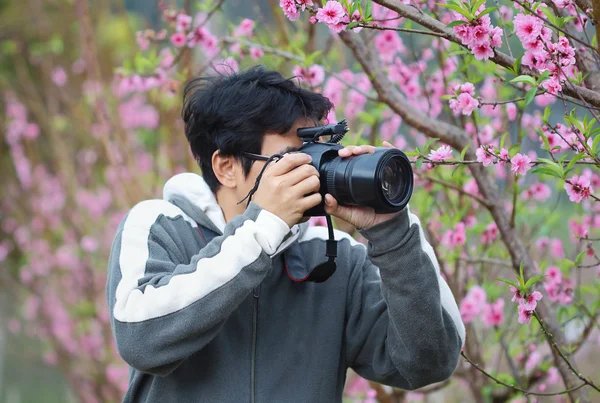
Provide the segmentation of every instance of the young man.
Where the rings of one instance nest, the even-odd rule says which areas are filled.
[[[118,351],[131,368],[127,402],[341,402],[347,367],[373,381],[410,390],[449,378],[455,369],[465,338],[465,329],[449,287],[440,276],[439,265],[418,221],[408,207],[396,214],[378,215],[368,208],[340,206],[330,194],[325,198],[327,212],[353,223],[369,242],[366,248],[341,231],[334,233],[338,241],[337,271],[324,283],[291,281],[288,270],[305,271],[325,261],[326,229],[303,224],[303,212],[320,203],[318,173],[305,153],[292,153],[302,145],[295,132],[298,127],[313,126],[324,119],[332,105],[326,97],[301,88],[277,73],[260,67],[229,76],[192,80],[185,89],[183,112],[186,136],[204,176],[188,173],[176,175],[164,185],[163,200],[146,200],[133,207],[118,228],[110,258],[106,292]],[[283,158],[268,164],[250,203],[237,203],[249,193],[265,163],[249,157],[244,152],[264,155],[285,154]],[[343,157],[374,151],[372,147],[347,147],[338,153]]]

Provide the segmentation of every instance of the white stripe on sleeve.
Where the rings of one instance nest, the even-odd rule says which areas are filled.
[[[273,254],[289,230],[288,226],[278,217],[265,210],[260,212],[256,221],[246,220],[241,227],[237,228],[232,236],[226,237],[222,242],[220,252],[213,257],[199,259],[194,272],[172,276],[168,284],[157,288],[147,285],[143,292],[138,288],[138,280],[144,276],[146,262],[149,256],[148,241],[150,229],[160,214],[170,217],[181,216],[194,227],[198,226],[177,207],[163,200],[149,200],[140,203],[132,209],[126,221],[122,232],[121,249],[119,260],[122,278],[117,287],[114,318],[122,322],[139,322],[167,315],[182,309],[200,299],[230,281],[246,266],[255,261],[263,250],[268,254]]]

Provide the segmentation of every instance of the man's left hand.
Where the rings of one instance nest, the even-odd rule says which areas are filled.
[[[345,206],[340,205],[334,197],[330,194],[326,194],[325,199],[325,211],[329,214],[348,222],[358,229],[363,229],[371,227],[377,224],[391,219],[397,213],[383,214],[376,214],[373,208],[369,207]],[[365,154],[371,154],[375,152],[375,146],[363,145],[361,146],[348,146],[339,150],[338,155],[343,158]],[[394,146],[385,140],[383,146],[389,148],[394,148]]]

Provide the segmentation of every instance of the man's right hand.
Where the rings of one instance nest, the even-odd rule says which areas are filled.
[[[306,153],[289,153],[276,162],[270,163],[263,173],[258,189],[254,194],[253,201],[266,210],[276,215],[286,222],[290,228],[301,220],[305,211],[321,203],[322,197],[319,191],[320,186],[319,173],[310,163],[312,158]]]

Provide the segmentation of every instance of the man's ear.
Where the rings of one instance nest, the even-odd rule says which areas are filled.
[[[224,186],[228,188],[234,188],[238,185],[235,173],[236,165],[236,159],[232,156],[224,156],[219,153],[219,150],[216,150],[212,156],[212,165],[213,171],[216,177],[220,183]]]

